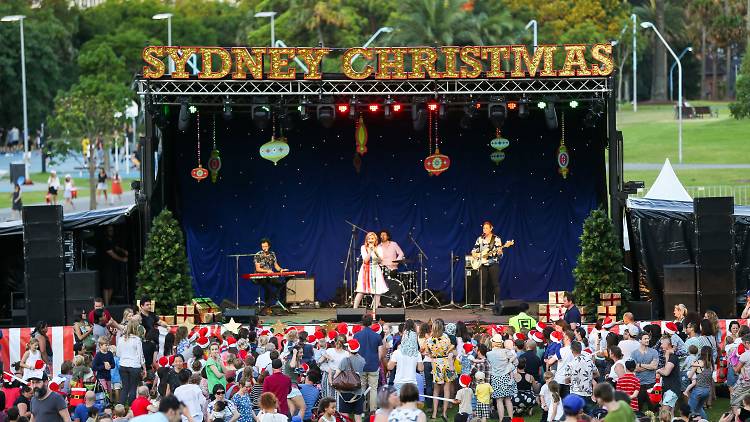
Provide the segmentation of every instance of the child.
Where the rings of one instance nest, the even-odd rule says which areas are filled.
[[[99,349],[92,362],[92,368],[96,373],[96,377],[104,389],[109,393],[111,389],[111,369],[115,368],[114,354],[110,351],[109,342],[105,337],[100,337],[98,341]]]
[[[636,365],[635,361],[631,360],[627,360],[624,365],[625,367],[625,374],[619,377],[617,381],[616,390],[624,392],[630,399],[630,405],[633,410],[637,412],[639,408],[638,405],[638,396],[640,389],[640,380],[635,376],[634,372]]]
[[[274,394],[269,392],[265,392],[260,397],[259,403],[260,405],[261,411],[258,415],[257,422],[287,422],[289,418],[285,415],[277,413],[278,400]]]
[[[61,368],[59,376],[65,379],[65,381],[61,387],[60,392],[67,396],[70,395],[71,390],[72,372],[73,365],[72,361],[66,360],[61,364]]]
[[[490,418],[491,410],[491,404],[492,402],[491,395],[494,391],[491,385],[485,381],[485,373],[480,371],[475,374],[476,383],[477,383],[475,390],[477,400],[475,413],[476,417],[481,418],[481,422],[485,422]]]
[[[14,189],[12,195],[12,209],[14,216],[17,212],[18,216],[18,219],[20,219],[23,206],[22,196],[20,186],[18,183],[14,183]]]
[[[318,422],[336,422],[336,416],[335,418],[336,408],[336,402],[334,398],[326,397],[321,399],[319,404],[318,411]]]
[[[119,174],[119,173],[116,172],[112,180],[112,193],[113,201],[110,203],[114,203],[114,199],[116,196],[116,200],[118,203],[121,202],[121,196],[123,192],[121,181]]]
[[[549,383],[554,379],[554,374],[550,371],[545,371],[543,375],[544,385],[541,387],[539,395],[537,398],[537,402],[542,410],[542,414],[541,421],[547,421],[548,409],[547,405],[551,398],[551,393],[549,390]]]
[[[107,318],[105,316],[103,309],[94,309],[94,316],[93,335],[94,341],[98,342],[99,338],[102,337],[108,338],[109,332],[106,327]]]
[[[117,404],[114,408],[113,413],[113,420],[116,421],[120,420],[121,421],[127,421],[129,420],[128,416],[128,412],[125,407],[121,404]]]
[[[688,346],[688,355],[685,359],[683,365],[681,369],[681,379],[683,390],[687,390],[695,381],[695,380],[688,379],[687,374],[691,368],[694,362],[699,358],[698,352],[698,348],[695,344]],[[730,364],[733,362],[730,356]],[[738,359],[736,363],[739,363]]]
[[[70,205],[72,209],[75,209],[74,205],[72,201],[73,197],[73,192],[75,189],[75,185],[73,180],[70,174],[66,174],[64,181],[64,200],[66,204]]]
[[[82,355],[76,355],[73,360],[72,380],[80,385],[93,381],[94,376],[93,372],[90,367],[86,363],[86,357]]]
[[[473,354],[474,348],[473,344],[470,342],[465,342],[459,350],[459,359],[461,363],[461,371],[462,375],[468,375],[472,372],[471,358]]]
[[[547,411],[547,421],[557,421],[561,420],[564,415],[564,411],[560,395],[560,387],[558,383],[551,379],[547,385],[549,392],[549,399],[546,403]]]
[[[43,370],[36,368],[37,362],[41,360],[41,354],[39,350],[39,341],[35,338],[31,338],[27,344],[26,351],[20,361],[20,367],[23,368],[23,380],[28,380],[31,376],[41,378]]]
[[[457,391],[455,398],[452,403],[459,404],[458,412],[454,417],[454,422],[464,422],[468,421],[472,413],[473,392],[470,387],[472,380],[471,376],[464,374],[459,377],[459,383],[462,388]]]
[[[120,392],[122,388],[122,383],[119,370],[120,370],[120,358],[116,354],[116,345],[110,345],[109,350],[113,355],[115,366],[110,370],[111,384],[111,388],[112,400],[114,403],[118,403],[120,398]]]

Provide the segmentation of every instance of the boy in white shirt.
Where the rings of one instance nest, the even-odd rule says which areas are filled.
[[[458,413],[454,417],[454,422],[466,422],[470,418],[472,414],[473,390],[469,387],[472,381],[471,375],[464,374],[459,377],[459,383],[462,388],[457,391],[455,398],[453,402],[459,405]]]

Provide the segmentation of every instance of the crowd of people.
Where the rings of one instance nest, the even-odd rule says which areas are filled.
[[[446,422],[450,414],[455,422],[498,420],[583,421],[632,421],[636,420],[683,421],[707,420],[706,409],[714,404],[718,380],[730,388],[731,408],[721,416],[721,422],[750,420],[750,328],[731,321],[723,333],[715,313],[694,314],[681,305],[674,307],[674,321],[659,324],[638,322],[627,312],[619,322],[605,317],[589,328],[582,325],[573,295],[567,292],[564,318],[551,324],[540,323],[526,313],[528,304],[505,326],[469,326],[463,322],[445,323],[441,318],[425,322],[408,320],[400,324],[379,324],[366,314],[359,325],[333,324],[310,333],[292,328],[276,333],[254,322],[235,331],[212,335],[207,328],[168,327],[151,309],[152,301],[143,297],[137,310],[126,310],[121,321],[114,321],[100,299],[91,312],[82,312],[74,327],[76,358],[64,362],[58,374],[51,373],[52,352],[44,323],[38,324],[20,361],[12,363],[16,374],[5,373],[1,401],[0,421],[133,421],[348,422],[426,422],[428,418]]]

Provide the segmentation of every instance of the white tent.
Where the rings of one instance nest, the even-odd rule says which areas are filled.
[[[667,158],[656,180],[645,196],[646,199],[654,199],[671,200],[692,202],[693,200],[680,182],[675,173],[668,158]]]

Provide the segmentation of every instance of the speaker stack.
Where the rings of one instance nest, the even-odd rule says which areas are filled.
[[[51,326],[65,325],[65,319],[64,263],[62,233],[62,225],[63,217],[62,206],[25,206],[22,212],[23,232],[25,293],[28,326],[33,326],[39,321],[45,321]]]
[[[375,320],[381,320],[385,322],[403,322],[406,320],[405,315],[405,308],[378,308]],[[364,315],[368,310],[364,308],[350,309],[352,308],[338,308],[336,312],[337,314],[337,321],[341,322],[356,323],[360,323]]]
[[[68,325],[72,325],[75,321],[79,314],[78,310],[89,310],[93,309],[94,300],[100,293],[98,271],[78,271],[76,272],[67,272],[64,277],[65,279],[66,313]]]
[[[733,242],[734,210],[734,197],[708,197],[694,199],[696,254],[696,268],[698,295],[698,308],[701,314],[710,309],[714,310],[720,318],[736,318],[736,295],[735,262]]]
[[[663,301],[664,319],[672,319],[674,306],[680,304],[684,304],[688,310],[693,311],[698,309],[697,300],[696,267],[694,264],[678,264],[674,265],[664,265],[663,270],[664,278]],[[653,317],[649,316],[642,319],[650,319]]]

